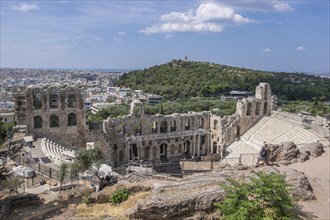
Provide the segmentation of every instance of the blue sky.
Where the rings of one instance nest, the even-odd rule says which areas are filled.
[[[173,59],[183,59],[187,55],[189,60],[205,61],[228,65],[262,70],[285,71],[329,72],[329,20],[330,0],[320,0],[284,1],[280,0],[200,1],[160,1],[111,1],[99,0],[81,1],[77,0],[25,1],[1,0],[1,67],[52,68],[110,68],[139,69],[168,62]]]

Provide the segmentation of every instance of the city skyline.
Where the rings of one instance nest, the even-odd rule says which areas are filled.
[[[212,62],[227,65],[262,70],[277,71],[320,72],[329,73],[329,1],[258,1],[254,0],[244,1],[110,1],[13,1],[1,0],[1,67],[24,68],[76,68],[99,69],[140,69],[168,62],[173,59],[184,59],[186,55],[189,60]]]

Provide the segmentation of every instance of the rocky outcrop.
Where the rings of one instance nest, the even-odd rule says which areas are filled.
[[[33,205],[38,204],[40,201],[40,199],[38,195],[30,194],[26,194],[28,195],[18,195],[10,196],[2,200],[0,200],[0,220],[5,220],[9,214],[12,206]]]
[[[268,173],[272,172],[282,174],[286,176],[286,180],[291,187],[291,194],[302,200],[308,200],[315,199],[312,188],[307,178],[303,173],[284,166],[274,167],[276,166],[270,166],[255,168],[240,165],[232,166],[222,164],[212,172],[200,174],[196,174],[185,178],[180,182],[170,183],[155,186],[150,197],[139,201],[128,213],[129,219],[176,219],[186,217],[189,219],[208,219],[208,216],[215,211],[213,206],[214,202],[218,202],[222,201],[225,195],[223,190],[219,186],[220,183],[226,182],[228,177],[238,180],[248,181],[248,177],[254,176],[255,178],[257,172],[262,171]]]
[[[322,143],[318,142],[314,142],[316,143],[309,143],[304,145],[306,146],[302,147],[301,151],[307,152],[306,153],[307,155],[313,158],[320,156],[325,152]]]
[[[321,155],[324,151],[323,146],[320,142],[306,144],[305,146],[301,147],[300,151],[297,146],[292,142],[284,142],[280,144],[270,144],[269,147],[270,150],[269,161],[284,164],[282,165],[287,165],[291,163],[302,162],[306,161],[307,160],[311,158],[309,157],[317,157]]]

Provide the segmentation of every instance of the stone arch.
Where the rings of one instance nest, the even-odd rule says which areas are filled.
[[[189,118],[185,119],[184,127],[185,125],[185,130],[190,130],[191,123]]]
[[[42,128],[42,117],[40,116],[34,116],[33,120],[34,122],[34,127],[35,129],[40,128]]]
[[[199,124],[200,128],[203,128],[204,126],[204,118],[202,116],[200,119],[200,123]]]
[[[215,120],[213,122],[213,129],[216,130],[218,126],[218,122],[219,121]]]
[[[67,126],[76,126],[77,125],[76,114],[74,113],[70,113],[69,115],[68,113],[67,120]]]
[[[190,154],[190,141],[186,140],[184,143],[184,152]]]
[[[34,90],[33,88],[32,95],[32,100],[34,109],[41,109],[42,107],[43,90],[39,88],[35,88]]]
[[[256,106],[255,113],[256,115],[260,115],[260,103],[258,102],[257,101]]]
[[[264,87],[264,100],[267,100],[268,98],[268,91],[269,87],[268,84],[265,84]]]
[[[160,133],[167,133],[167,121],[162,121],[160,125]]]
[[[49,104],[49,108],[54,109],[59,108],[59,99],[60,89],[57,87],[50,87],[48,90],[48,96]]]
[[[133,130],[134,134],[141,134],[142,129],[141,128],[141,124],[139,123],[135,123],[133,126]]]
[[[133,115],[137,117],[140,117],[144,115],[144,108],[143,103],[139,100],[135,100],[131,102],[130,107],[130,115]]]
[[[119,134],[125,134],[125,124],[118,124],[120,125],[116,126],[116,133]]]
[[[158,132],[158,124],[155,120],[153,123],[152,121],[151,128],[151,133],[155,133],[154,134]]]
[[[246,115],[249,116],[251,115],[252,107],[252,103],[249,102],[247,105],[247,111]]]
[[[50,125],[51,129],[53,127],[59,127],[59,117],[56,115],[54,114],[50,116]]]
[[[268,110],[267,107],[267,102],[264,103],[263,114],[266,115],[267,115]]]
[[[217,153],[217,143],[215,142],[213,142],[212,149],[212,153]]]
[[[167,161],[167,151],[168,145],[166,143],[162,143],[159,148],[160,150],[160,160],[163,161]]]
[[[76,107],[76,102],[77,104],[76,99],[76,94],[69,93],[68,95],[67,93],[67,105],[69,108],[73,108]]]
[[[170,123],[170,130],[171,132],[175,132],[176,130],[176,122],[173,118]]]

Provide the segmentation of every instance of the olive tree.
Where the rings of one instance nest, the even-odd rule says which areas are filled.
[[[77,151],[76,152],[76,156],[74,161],[71,165],[71,172],[75,174],[75,173],[80,172],[84,172],[88,170],[92,172],[98,179],[101,179],[98,174],[98,171],[100,167],[101,163],[103,163],[104,159],[104,155],[103,151],[99,148],[89,149],[91,150],[81,149]]]
[[[250,181],[241,183],[232,179],[228,179],[229,184],[221,184],[221,188],[225,189],[226,195],[223,201],[215,204],[215,206],[222,212],[222,219],[236,220],[237,219],[251,219],[255,220],[268,219],[297,219],[296,205],[293,198],[289,192],[289,186],[285,181],[285,176],[273,173],[268,174],[261,172],[256,173],[257,177],[249,177]]]

